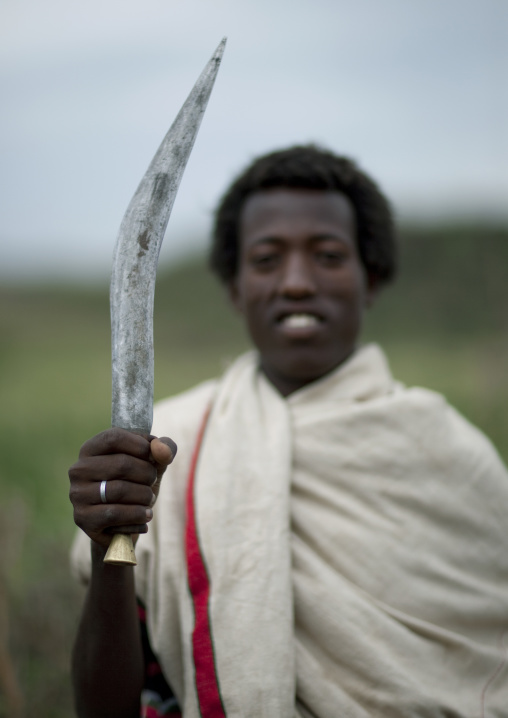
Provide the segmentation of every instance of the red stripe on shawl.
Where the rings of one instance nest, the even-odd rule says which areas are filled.
[[[188,582],[194,608],[195,622],[192,638],[196,685],[199,708],[203,718],[225,718],[226,714],[221,699],[215,663],[208,607],[209,607],[210,583],[206,567],[199,543],[194,498],[195,471],[210,410],[208,409],[203,419],[192,458],[187,487],[186,505],[187,517],[185,541]]]

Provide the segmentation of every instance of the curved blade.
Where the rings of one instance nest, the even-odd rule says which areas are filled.
[[[156,270],[160,249],[176,194],[214,84],[226,42],[224,38],[203,71],[160,146],[128,207],[121,224],[115,248],[110,290],[110,298],[112,333],[112,425],[145,434],[151,433],[153,402],[153,302]]]

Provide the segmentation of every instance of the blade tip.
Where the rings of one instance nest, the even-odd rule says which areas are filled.
[[[214,56],[215,58],[220,60],[222,57],[227,41],[227,36],[224,36],[217,47],[216,52],[215,50]]]

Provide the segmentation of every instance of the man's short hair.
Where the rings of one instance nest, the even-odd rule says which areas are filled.
[[[348,197],[354,207],[357,230],[357,244],[360,257],[369,277],[380,286],[390,281],[395,277],[397,266],[397,253],[393,215],[389,202],[372,179],[357,167],[351,159],[338,155],[315,145],[295,146],[259,157],[240,175],[234,180],[221,199],[215,213],[210,260],[210,266],[224,283],[228,283],[235,278],[238,268],[240,215],[247,198],[255,192],[277,187],[339,191]]]

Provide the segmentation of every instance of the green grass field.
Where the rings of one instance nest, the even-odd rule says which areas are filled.
[[[110,425],[110,356],[107,288],[89,290],[74,287],[0,288],[0,324],[2,339],[0,357],[0,512],[0,586],[8,598],[11,650],[27,713],[46,718],[72,717],[68,662],[82,594],[69,577],[67,553],[74,529],[68,494],[67,472],[85,439]],[[448,229],[428,234],[409,233],[403,247],[404,272],[400,282],[382,296],[367,322],[365,339],[378,341],[386,348],[395,376],[406,383],[426,386],[444,392],[451,402],[493,439],[503,456],[508,460],[508,386],[505,367],[508,361],[508,342],[506,302],[507,230],[494,229],[489,235]],[[174,393],[221,371],[224,363],[248,345],[239,319],[229,310],[223,293],[199,259],[172,271],[161,271],[156,296],[156,399]],[[0,696],[0,716],[7,716],[6,698]]]

